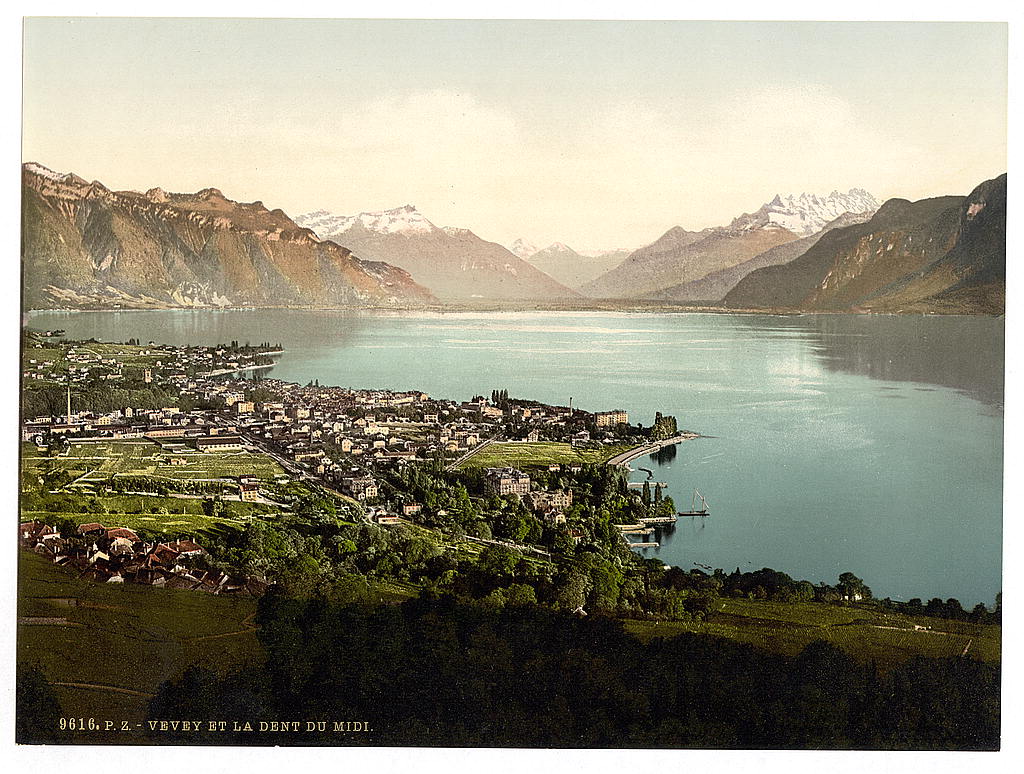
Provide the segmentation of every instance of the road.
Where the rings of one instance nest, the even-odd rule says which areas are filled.
[[[498,434],[486,440],[467,452],[455,462],[451,463],[445,468],[446,472],[452,471],[467,460],[478,453],[491,444],[498,441],[503,440],[503,435]]]
[[[649,443],[634,447],[611,458],[605,463],[609,465],[625,465],[629,462],[640,457],[656,452],[662,448],[696,438],[701,437],[697,433],[683,433],[676,436],[666,439]]]

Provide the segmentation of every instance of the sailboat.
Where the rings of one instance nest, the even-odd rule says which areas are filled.
[[[686,512],[679,512],[678,516],[705,516],[709,515],[709,512],[706,500],[695,487],[691,502],[691,510]],[[696,501],[699,496],[702,506],[700,510],[696,509]]]

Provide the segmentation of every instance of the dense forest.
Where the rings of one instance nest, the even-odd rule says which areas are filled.
[[[580,617],[527,604],[493,608],[425,597],[390,607],[362,603],[355,588],[352,601],[342,605],[269,593],[261,602],[258,619],[267,661],[223,678],[195,666],[161,687],[150,707],[150,718],[251,719],[254,731],[181,735],[176,742],[223,744],[354,744],[451,746],[658,747],[923,749],[989,750],[999,748],[999,668],[967,658],[913,659],[885,674],[857,662],[833,645],[818,641],[791,659],[713,637],[687,634],[643,643],[603,616]],[[257,721],[326,721],[327,731],[260,734]],[[368,722],[369,732],[333,732],[333,721]]]

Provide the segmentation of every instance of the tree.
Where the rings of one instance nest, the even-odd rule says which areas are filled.
[[[38,666],[22,667],[18,671],[16,678],[16,726],[15,741],[20,744],[47,744],[67,742],[69,735],[60,729],[60,721],[63,716],[61,706],[45,676]]]
[[[844,572],[839,577],[838,587],[844,598],[852,601],[861,598],[869,598],[871,593],[862,580],[850,572]]]
[[[513,607],[518,607],[537,604],[536,594],[533,587],[526,584],[517,583],[509,585],[505,591],[506,597],[506,606]]]
[[[479,553],[478,564],[482,570],[491,575],[501,578],[512,577],[516,565],[521,557],[519,553],[501,545],[488,545]]]
[[[218,497],[213,498],[205,499],[202,502],[202,509],[205,516],[212,518],[219,516],[224,512],[224,502]]]
[[[707,620],[715,609],[717,600],[717,596],[708,591],[689,592],[683,601],[683,606],[687,613],[694,617],[703,620]]]

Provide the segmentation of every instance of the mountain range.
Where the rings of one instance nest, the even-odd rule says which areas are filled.
[[[827,224],[819,231],[808,236],[780,244],[736,265],[710,273],[699,279],[679,284],[648,295],[647,298],[674,302],[718,302],[747,275],[758,268],[786,263],[801,255],[812,246],[826,233],[832,229],[863,222],[871,216],[869,212],[855,213],[846,212]]]
[[[292,218],[257,201],[241,204],[212,187],[193,193],[114,191],[99,183],[30,163],[23,165],[22,234],[23,298],[26,308],[153,308],[165,306],[397,306],[485,301],[588,304],[586,297],[633,303],[657,302],[769,311],[1003,313],[1005,297],[1006,174],[984,182],[966,196],[946,196],[920,200],[890,199],[881,205],[862,188],[823,196],[808,194],[776,196],[757,210],[734,218],[728,225],[692,231],[676,226],[639,250],[583,254],[558,241],[541,251],[522,238],[506,248],[465,228],[436,226],[413,206],[344,217],[320,210]]]
[[[723,305],[732,308],[814,311],[922,312],[1002,314],[1005,308],[1006,216],[1006,174],[979,184],[969,195],[931,198],[914,202],[898,198],[888,200],[867,222],[830,231],[796,259],[781,265],[760,268],[744,277],[724,298]]]
[[[717,284],[710,281],[704,285],[695,284],[707,276],[741,265],[774,248],[814,235],[846,213],[873,213],[879,204],[869,193],[860,189],[853,189],[845,194],[834,192],[825,197],[808,194],[777,196],[752,213],[743,213],[727,226],[709,228],[694,232],[675,226],[654,242],[635,251],[618,266],[582,286],[580,292],[595,298],[649,298],[675,300],[716,300]],[[796,256],[787,250],[774,254],[779,261]]]
[[[550,300],[573,298],[576,293],[499,244],[482,239],[467,228],[438,227],[429,221],[411,204],[394,209],[342,217],[321,209],[296,217],[296,222],[366,258],[382,261],[407,270],[415,281],[427,287],[443,301],[463,301],[473,299],[500,300]]]
[[[385,263],[361,260],[349,251],[296,224],[281,209],[269,210],[260,202],[240,203],[226,198],[217,188],[208,188],[192,194],[168,193],[157,187],[144,192],[112,191],[97,181],[89,182],[71,173],[62,174],[30,162],[22,170],[22,230],[23,300],[26,308],[73,307],[246,306],[299,305],[381,305],[418,304],[435,300],[430,291],[413,281],[407,272]]]

